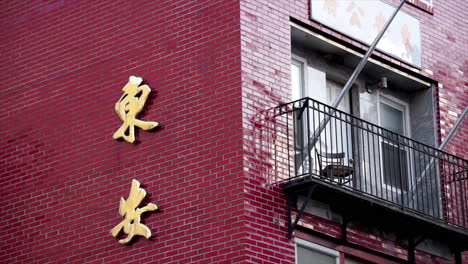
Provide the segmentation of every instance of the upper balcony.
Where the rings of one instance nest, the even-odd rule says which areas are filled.
[[[380,221],[404,225],[400,228],[413,231],[419,228],[433,232],[440,231],[441,236],[456,239],[454,243],[466,245],[468,234],[468,161],[388,130],[309,98],[305,98],[271,109],[273,127],[275,181],[282,184],[287,195],[306,195],[333,205],[338,210],[353,217],[370,218]],[[371,218],[377,214],[381,218]]]

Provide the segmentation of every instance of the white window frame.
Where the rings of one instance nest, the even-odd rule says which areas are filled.
[[[291,65],[295,65],[299,67],[301,72],[300,79],[301,77],[299,91],[298,90],[299,94],[298,98],[290,98],[294,100],[304,98],[306,93],[307,79],[307,62],[305,58],[292,54],[291,61]],[[293,96],[292,92],[292,86],[291,89],[291,97]]]
[[[307,66],[306,59],[295,55],[293,54],[291,58],[291,66],[294,65],[298,67],[299,69],[299,84],[298,91],[294,91],[294,89],[292,86],[292,77],[291,80],[291,100],[295,101],[304,98],[307,76]],[[294,168],[295,177],[298,174],[303,174],[305,170],[304,162],[299,163],[298,165],[296,158],[294,161],[295,170]],[[296,98],[294,98],[294,93],[296,93]],[[305,137],[304,140],[308,140]],[[295,138],[296,140],[296,136],[294,136]]]
[[[381,102],[404,112],[404,136],[409,137],[411,137],[410,124],[411,124],[410,120],[409,111],[409,105],[408,103],[393,96],[385,94],[385,95],[380,92],[379,91],[378,98],[378,103],[379,101],[378,110],[378,118],[379,126],[382,126],[381,118],[380,113],[380,102]],[[402,108],[401,106],[403,106],[403,110]]]
[[[383,103],[395,108],[403,112],[403,126],[404,132],[403,136],[410,138],[411,137],[409,109],[409,104],[393,96],[385,94],[385,95],[379,92],[378,95],[378,102],[377,109],[378,123],[380,127],[382,127],[381,112],[380,107],[380,103]],[[413,164],[411,164],[411,152],[407,150],[407,169],[408,177],[407,181],[408,187],[412,186],[413,179],[412,178]],[[385,183],[384,175],[382,171],[381,178],[382,186],[388,190],[400,194],[404,191],[401,189],[391,185]],[[380,158],[381,170],[383,170],[383,154],[380,150]],[[381,149],[381,144],[383,140],[380,140],[378,148]]]
[[[298,94],[296,99],[293,95],[292,78],[291,79],[291,99],[296,100],[308,97],[321,103],[330,106],[334,100],[332,100],[332,95],[334,95],[334,91],[332,91],[332,88],[328,86],[328,81],[333,81],[339,84],[339,81],[332,78],[327,78],[327,73],[321,70],[315,68],[308,64],[306,58],[296,54],[292,53],[291,56],[291,64],[299,68],[300,76],[300,84],[299,91],[294,92]],[[314,72],[311,74],[310,70],[316,71],[323,74],[323,91],[322,89],[318,98],[313,95],[314,91],[310,91],[311,87],[308,85],[312,85]],[[338,107],[338,109],[342,110],[347,113],[351,114],[352,111],[351,106],[350,95],[351,94],[347,93]],[[346,154],[346,158],[348,161],[352,160],[352,145],[349,141],[350,147],[346,147],[347,151],[343,150]],[[313,148],[311,152],[313,167],[315,170],[318,168],[318,164],[315,158],[315,151]],[[342,104],[345,99],[347,104],[348,109],[341,109]],[[335,133],[338,131],[333,131],[330,127],[329,131]],[[320,172],[315,171],[316,175]],[[305,138],[304,140],[309,140],[309,138]],[[297,171],[301,170],[299,167]],[[311,133],[314,131],[308,131]],[[348,152],[347,150],[351,150]]]
[[[340,252],[308,241],[299,238],[295,238],[295,263],[298,263],[298,258],[297,251],[298,253],[297,246],[299,245],[301,246],[309,249],[335,258],[335,264],[340,264]]]

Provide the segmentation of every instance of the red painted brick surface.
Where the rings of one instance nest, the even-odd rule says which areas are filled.
[[[7,1],[0,4],[2,62],[0,103],[3,107],[0,136],[1,220],[0,258],[7,263],[289,263],[294,263],[294,243],[286,238],[286,202],[281,187],[271,184],[273,167],[265,136],[265,110],[290,99],[290,18],[295,19],[360,48],[364,46],[309,19],[309,0],[173,1],[104,1],[93,3],[60,0],[35,2]],[[439,127],[443,138],[468,102],[467,95],[466,29],[463,25],[468,3],[462,0],[434,1],[434,15],[409,4],[403,9],[420,19],[423,39],[423,73],[442,85],[438,90]],[[138,131],[138,143],[134,145],[111,139],[121,123],[113,109],[130,75],[142,76],[153,91],[141,119],[161,122],[162,128],[152,132]],[[151,240],[140,239],[128,246],[122,246],[108,232],[122,220],[117,211],[120,197],[127,197],[133,177],[140,180],[148,193],[147,202],[158,203],[161,212],[147,214],[142,220],[155,234]],[[352,228],[349,232],[349,240],[403,259],[407,254],[405,246]],[[468,158],[468,125],[466,120],[446,150],[464,158]],[[338,237],[340,225],[308,214],[301,225]],[[417,263],[455,263],[418,250]],[[379,57],[406,68],[410,67],[379,52]],[[395,5],[397,0],[387,1]]]
[[[242,221],[243,203],[241,118],[241,100],[239,3],[235,1],[2,1],[1,6],[2,91],[0,100],[3,110],[0,135],[1,216],[0,263],[240,263],[246,258],[243,252],[246,228]],[[138,131],[138,145],[112,140],[112,136],[122,123],[113,109],[130,75],[142,76],[153,92],[141,119],[161,122],[162,128],[153,132]],[[129,246],[120,245],[109,231],[122,220],[118,213],[120,196],[127,198],[133,178],[140,180],[148,193],[145,203],[152,202],[160,205],[160,212],[144,214],[143,222],[154,231],[152,240],[141,238]]]
[[[248,218],[256,232],[270,232],[263,235],[263,239],[280,236],[275,241],[278,250],[289,250],[292,263],[293,245],[284,239],[278,231],[285,232],[286,212],[285,202],[280,188],[268,184],[268,179],[259,183],[259,179],[266,178],[271,175],[272,165],[267,163],[272,154],[262,149],[271,141],[266,135],[274,136],[274,133],[264,132],[269,129],[268,120],[262,119],[262,110],[288,101],[290,97],[289,69],[290,65],[290,22],[292,18],[321,31],[359,49],[365,46],[351,39],[310,20],[309,0],[288,1],[242,0],[241,6],[242,62],[243,92],[243,110],[246,176],[248,181],[246,188],[248,203],[252,206],[251,211],[259,213]],[[434,82],[443,84],[443,88],[438,90],[438,107],[442,139],[456,120],[450,116],[458,115],[468,105],[466,47],[467,40],[466,29],[463,25],[463,18],[467,15],[468,5],[466,1],[456,1],[434,1],[434,15],[412,5],[406,5],[403,10],[420,19],[421,23],[423,54],[423,68],[420,73],[431,78]],[[349,240],[357,244],[403,259],[407,257],[406,246],[397,244],[358,230],[349,230],[350,234]],[[306,216],[301,225],[339,238],[340,226],[318,217]],[[465,158],[468,154],[466,143],[468,122],[466,120],[445,150]],[[416,251],[417,263],[454,263],[453,259],[449,260],[431,255],[421,251]],[[410,70],[415,70],[404,63],[376,51],[377,57],[384,61]],[[257,238],[252,238],[249,243],[256,246],[251,249],[253,255],[261,257],[262,245],[256,245]],[[279,263],[280,259],[262,262],[264,263]],[[399,1],[394,0],[389,2],[395,6]],[[277,229],[272,227],[273,222],[277,222]],[[432,71],[433,75],[428,75],[426,69]],[[270,199],[262,201],[263,197]],[[277,203],[271,202],[280,199]]]

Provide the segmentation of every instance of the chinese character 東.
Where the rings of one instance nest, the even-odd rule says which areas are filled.
[[[128,235],[125,239],[118,240],[120,243],[125,244],[131,241],[133,237],[137,235],[142,236],[148,239],[151,235],[151,230],[145,225],[140,223],[141,216],[144,212],[157,210],[158,208],[157,204],[150,203],[142,208],[138,208],[139,205],[146,196],[146,191],[140,187],[140,182],[134,179],[133,178],[131,188],[129,196],[127,200],[121,197],[119,211],[121,216],[125,217],[125,219],[111,230],[112,236],[117,237],[123,228],[123,232]]]
[[[115,139],[122,138],[130,143],[135,143],[135,126],[145,130],[149,130],[158,126],[159,122],[147,121],[142,121],[135,118],[143,109],[145,103],[151,90],[149,86],[145,85],[140,85],[142,82],[142,78],[133,76],[131,76],[128,83],[122,89],[124,93],[117,103],[115,105],[115,110],[123,122],[122,126],[114,133],[113,138]]]

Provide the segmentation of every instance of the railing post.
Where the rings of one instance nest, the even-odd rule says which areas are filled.
[[[293,166],[292,170],[291,170],[291,166],[290,145],[290,139],[289,118],[287,112],[287,110],[285,116],[286,122],[286,144],[287,148],[286,152],[287,152],[288,159],[287,164],[288,162],[288,180],[291,180],[292,174],[291,176],[291,171],[293,171],[295,175],[295,164],[291,165]],[[292,147],[293,145],[294,153],[295,151],[294,147],[295,141],[295,140],[293,137]],[[294,119],[294,113],[292,118]],[[294,157],[294,162],[295,160],[295,155]],[[294,125],[294,121],[293,119],[293,123]],[[294,136],[294,132],[293,130],[293,134]]]
[[[462,181],[456,181],[456,184],[459,184],[459,188],[461,195],[461,215],[464,228],[465,227],[467,226],[466,221],[466,212],[465,207],[463,203],[466,202],[465,195],[465,193],[463,189],[464,185],[464,182]],[[459,162],[457,162],[457,170],[458,172],[461,168],[461,166],[459,164]]]
[[[411,264],[415,264],[415,259],[416,261],[415,254],[415,244],[414,239],[412,236],[409,238],[408,245],[408,262]]]
[[[401,152],[400,137],[401,136],[397,135],[397,151],[398,161],[400,173],[399,182],[400,180],[401,202],[403,212],[405,210],[404,195],[404,191],[403,175],[404,170],[403,170],[401,162],[402,161]]]
[[[311,99],[306,99],[305,107],[307,108],[307,116],[306,114],[307,122],[307,131],[305,139],[308,140],[310,139],[310,113],[309,100]],[[307,153],[309,153],[309,155],[307,155],[309,164],[309,170],[308,172],[310,176],[312,173],[312,155],[310,154],[312,150],[309,145],[310,144],[307,144],[308,148]]]
[[[354,165],[355,169],[353,178],[357,180],[356,184],[345,185],[346,189],[372,195],[377,199],[392,203],[401,210],[411,212],[415,210],[425,215],[438,218],[448,224],[466,227],[468,223],[466,203],[467,196],[466,192],[468,181],[460,183],[460,179],[468,179],[465,175],[468,169],[467,160],[455,156],[389,131],[356,117],[351,116],[338,110],[309,98],[305,98],[282,106],[279,115],[283,115],[282,124],[286,123],[287,143],[289,151],[286,155],[283,150],[282,158],[291,157],[283,163],[290,166],[289,180],[293,180],[297,176],[309,175],[320,176],[313,173],[320,159],[315,160],[311,155],[315,148],[322,150],[326,153],[343,150],[350,146],[344,144],[352,138],[354,144],[359,145],[351,151],[358,161]],[[330,125],[323,129],[320,140],[310,131],[319,125],[320,121],[332,111],[341,112],[330,118],[336,119],[329,123],[341,134],[330,135]],[[438,199],[444,199],[440,209],[434,203],[435,197],[430,195],[435,188],[442,189],[442,195],[437,195]],[[351,138],[343,127],[349,122],[353,133]],[[319,142],[315,146],[304,147],[309,139]],[[383,186],[378,187],[385,180],[392,180],[388,184],[393,187],[387,189]],[[390,179],[382,175],[385,166],[389,173],[394,173]],[[297,154],[296,168],[292,170],[293,160],[291,156]],[[452,215],[447,216],[447,206],[454,206]],[[381,146],[380,141],[388,143],[390,147]],[[394,187],[401,187],[401,193],[396,192]],[[432,183],[437,179],[441,186]],[[383,162],[387,162],[384,167],[381,156],[385,156]],[[451,188],[444,189],[449,183]],[[450,195],[453,200],[446,200]],[[291,148],[292,144],[295,148],[292,152]],[[414,177],[417,182],[410,181]],[[368,189],[365,181],[370,184]],[[339,149],[333,149],[335,145]]]

